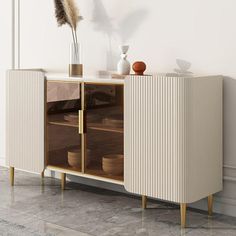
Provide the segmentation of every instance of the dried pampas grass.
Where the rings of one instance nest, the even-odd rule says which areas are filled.
[[[78,23],[81,19],[80,14],[79,16],[79,11],[74,1],[75,0],[63,0],[62,2],[63,4],[67,19],[68,22],[73,29],[76,30],[77,28]]]
[[[58,26],[63,26],[61,25],[67,24],[71,27],[73,39],[74,43],[77,43],[77,34],[76,32],[79,21],[83,19],[79,14],[79,10],[76,5],[74,0],[54,0],[55,8],[55,14],[58,24]]]
[[[65,12],[63,4],[61,0],[54,0],[55,10],[55,15],[57,20],[58,26],[61,26],[69,22],[67,22],[67,17]]]

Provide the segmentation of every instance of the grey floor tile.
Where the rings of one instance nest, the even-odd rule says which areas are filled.
[[[69,236],[153,236],[214,236],[236,236],[236,218],[219,215],[215,215],[210,219],[205,213],[189,210],[187,212],[187,228],[181,230],[180,225],[180,216],[179,207],[164,203],[149,201],[147,210],[141,210],[141,200],[131,196],[110,191],[72,183],[67,184],[67,191],[61,191],[60,186],[60,181],[50,178],[45,178],[42,186],[42,180],[40,176],[26,173],[20,171],[16,171],[16,187],[10,187],[9,182],[9,173],[8,169],[0,167],[0,236],[60,236],[64,235]]]
[[[92,235],[82,232],[81,232],[68,228],[58,225],[54,224],[41,220],[36,220],[28,224],[26,224],[27,227],[35,231],[42,233],[54,235],[59,236],[90,236]]]

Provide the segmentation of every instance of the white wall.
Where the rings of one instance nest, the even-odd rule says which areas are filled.
[[[172,72],[177,67],[175,59],[179,58],[191,63],[190,71],[196,74],[221,74],[225,76],[224,103],[224,141],[225,187],[224,192],[219,195],[216,206],[218,211],[236,216],[236,140],[236,57],[236,16],[235,12],[236,6],[236,0],[180,0],[176,1],[170,0],[131,0],[127,1],[111,0],[77,0],[85,20],[80,24],[78,33],[83,50],[83,62],[87,75],[100,70],[114,70],[118,57],[118,44],[130,44],[129,59],[132,63],[136,60],[144,60],[148,66],[148,72]],[[68,63],[69,45],[71,38],[69,27],[57,28],[54,16],[53,1],[43,0],[38,1],[26,0],[21,0],[21,18],[20,27],[21,31],[20,44],[21,57],[20,62],[22,68],[41,67],[51,71],[66,71]]]
[[[236,18],[234,11],[236,4],[234,0],[181,0],[177,1],[169,0],[131,0],[127,1],[109,0],[78,0],[81,12],[85,19],[80,25],[79,34],[83,47],[84,64],[86,71],[104,69],[110,64],[109,60],[116,59],[118,52],[117,46],[123,41],[130,45],[129,57],[131,61],[142,59],[147,62],[149,71],[171,71],[176,67],[175,58],[180,58],[192,63],[191,71],[198,73],[222,73],[233,76],[235,72],[233,62],[236,58],[234,48],[236,33],[236,28],[233,24]],[[71,37],[69,27],[57,28],[54,16],[53,1],[43,0],[39,1],[21,0],[21,49],[22,53],[21,64],[24,67],[40,65],[49,69],[66,69],[68,61],[68,47]]]
[[[12,16],[11,12],[12,10],[12,6],[11,1],[1,1],[0,4],[0,14],[1,18],[0,25],[1,34],[0,39],[0,165],[4,165],[5,163],[5,159],[4,161],[5,155],[5,72],[6,70],[11,68],[12,64],[12,57],[11,44],[12,46],[11,35],[12,31],[11,27],[12,21],[11,22]]]

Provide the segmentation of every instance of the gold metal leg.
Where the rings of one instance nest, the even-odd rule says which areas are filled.
[[[66,174],[65,173],[61,173],[61,189],[64,190],[65,190],[66,180]]]
[[[41,180],[42,192],[44,192],[44,169],[41,173]]]
[[[186,210],[187,204],[186,203],[182,203],[180,204],[181,218],[181,227],[184,228],[186,227]]]
[[[10,182],[11,186],[14,186],[14,167],[10,167]]]
[[[147,208],[147,196],[143,195],[142,196],[142,208],[145,209]]]
[[[208,215],[211,216],[212,216],[213,210],[213,195],[209,195],[211,196],[208,196]]]

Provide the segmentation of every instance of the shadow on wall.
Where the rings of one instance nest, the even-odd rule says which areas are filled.
[[[108,41],[107,60],[107,70],[116,70],[116,66],[119,59],[118,48],[116,52],[113,51],[112,46],[112,40],[117,39],[122,43],[120,44],[126,44],[128,41],[135,33],[147,16],[149,12],[145,9],[138,9],[130,13],[124,17],[121,21],[117,23],[109,16],[105,7],[101,0],[93,0],[94,5],[93,12],[93,18],[92,22],[95,30],[102,33],[106,36]],[[124,4],[123,2],[120,4]]]
[[[175,68],[173,73],[167,73],[167,76],[191,76],[189,77],[193,76],[193,74],[190,70],[192,64],[189,62],[185,60],[181,59],[176,59],[176,63],[178,67],[179,68]]]
[[[134,35],[137,30],[142,24],[142,22],[144,22],[148,15],[148,11],[145,9],[138,9],[132,12],[131,12],[122,19],[118,26],[117,33],[120,38],[121,42],[124,44]]]

